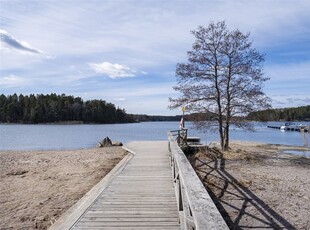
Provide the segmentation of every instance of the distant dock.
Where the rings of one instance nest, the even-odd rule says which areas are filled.
[[[278,129],[282,131],[288,131],[305,132],[309,132],[309,126],[302,125],[286,124],[284,125],[269,125],[266,127],[274,129]]]

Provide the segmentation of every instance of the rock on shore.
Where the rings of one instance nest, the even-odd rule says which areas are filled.
[[[99,141],[96,146],[98,148],[104,147],[117,146],[123,146],[122,142],[116,141],[112,142],[110,138],[108,137],[104,138],[100,143]]]

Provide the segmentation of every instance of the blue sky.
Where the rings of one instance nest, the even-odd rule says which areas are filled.
[[[172,88],[175,84],[175,69],[177,62],[186,62],[186,52],[190,50],[195,38],[189,33],[200,25],[206,26],[212,21],[225,20],[230,29],[238,28],[245,33],[250,31],[253,45],[261,52],[266,54],[265,73],[271,80],[266,83],[264,92],[273,100],[272,104],[274,108],[310,105],[310,0],[214,0],[196,1],[174,0],[166,1],[156,0],[65,0],[59,1],[37,0],[0,0],[0,93],[8,94],[19,93],[27,94],[34,93],[62,93],[81,97],[85,100],[92,99],[102,99],[113,103],[131,113],[166,115],[180,114],[181,111],[167,109],[169,97],[176,97],[177,93]]]

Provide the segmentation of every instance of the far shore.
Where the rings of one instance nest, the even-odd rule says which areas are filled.
[[[103,148],[93,148],[89,149],[52,151],[47,150],[25,151],[0,151],[0,200],[1,204],[0,209],[0,229],[46,229],[50,226],[68,209],[74,204],[106,175],[127,153],[120,147],[107,147]]]
[[[135,122],[117,123],[98,123],[92,122],[74,121],[58,121],[56,122],[44,122],[36,123],[18,122],[0,122],[0,124],[5,125],[94,125],[111,124],[124,124],[137,123],[139,122]]]

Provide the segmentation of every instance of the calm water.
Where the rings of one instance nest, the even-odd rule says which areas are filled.
[[[27,150],[76,149],[94,147],[98,141],[100,141],[107,136],[113,141],[120,141],[124,143],[136,140],[167,140],[167,130],[176,130],[179,126],[179,122],[146,122],[144,123],[124,124],[102,125],[22,125],[0,124],[0,150]],[[237,140],[254,141],[275,144],[282,144],[298,146],[310,145],[310,133],[288,132],[283,132],[267,128],[267,123],[255,123],[256,132],[246,132],[240,129],[234,128],[231,129],[231,140]],[[191,128],[191,123],[185,124],[189,130],[189,136],[200,136],[202,142],[207,143],[214,141],[218,141],[218,133],[199,133]],[[271,124],[283,124],[274,122]]]

